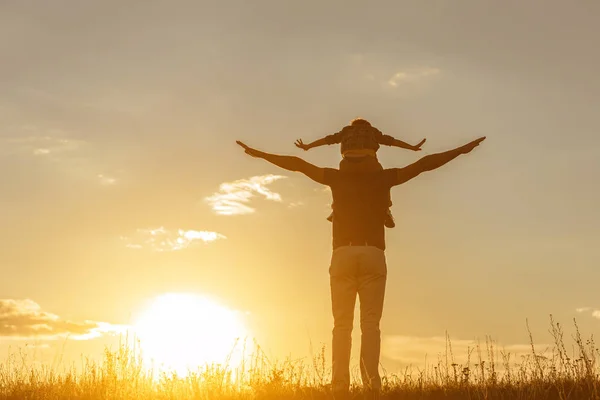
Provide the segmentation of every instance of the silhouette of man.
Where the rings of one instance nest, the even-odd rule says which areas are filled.
[[[246,153],[257,158],[261,158],[286,170],[300,172],[316,182],[330,187],[336,207],[336,216],[333,220],[333,252],[329,269],[332,306],[334,322],[332,348],[332,387],[336,398],[344,398],[349,394],[350,378],[349,368],[351,349],[351,336],[356,298],[360,298],[360,320],[361,332],[360,367],[363,384],[372,398],[378,399],[381,380],[378,369],[380,354],[380,321],[382,314],[387,274],[385,254],[385,221],[389,204],[389,191],[391,187],[402,184],[424,172],[439,168],[460,155],[469,153],[486,138],[482,137],[455,149],[427,156],[403,168],[394,168],[376,171],[359,172],[317,167],[298,157],[269,154],[252,148],[239,141],[237,143],[244,148]]]

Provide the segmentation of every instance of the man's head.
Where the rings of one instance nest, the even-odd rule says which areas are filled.
[[[372,126],[368,120],[361,118],[354,118],[350,123],[351,126],[370,127]]]

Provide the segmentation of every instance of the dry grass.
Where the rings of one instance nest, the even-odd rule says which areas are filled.
[[[224,366],[210,366],[184,377],[164,373],[157,376],[142,366],[142,360],[135,350],[122,345],[117,351],[106,351],[102,363],[85,362],[82,370],[58,373],[48,368],[32,367],[17,357],[11,357],[0,366],[0,399],[258,399],[331,399],[327,383],[330,377],[324,349],[309,363],[298,361],[271,362],[258,348],[247,361],[234,370]],[[554,338],[553,347],[541,353],[535,347],[530,333],[531,352],[518,363],[512,362],[512,355],[497,349],[491,340],[468,351],[466,363],[455,363],[450,342],[437,364],[418,371],[407,370],[401,375],[390,374],[384,375],[382,399],[600,399],[600,371],[597,361],[600,353],[592,337],[586,340],[582,338],[575,322],[573,338],[575,345],[571,353],[566,350],[562,326],[551,319],[551,333]],[[361,387],[355,384],[352,395],[361,399]]]

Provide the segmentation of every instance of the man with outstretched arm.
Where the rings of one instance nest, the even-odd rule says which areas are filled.
[[[378,370],[380,354],[380,331],[379,326],[383,308],[387,271],[385,255],[385,222],[389,201],[388,194],[391,187],[402,184],[423,173],[439,168],[460,155],[469,153],[486,138],[482,137],[455,149],[427,156],[403,168],[394,168],[376,171],[349,172],[331,168],[321,168],[309,163],[298,157],[269,154],[252,148],[239,141],[237,143],[244,148],[246,153],[257,158],[261,158],[286,170],[300,172],[316,182],[331,187],[333,199],[336,204],[336,216],[333,220],[333,252],[329,270],[333,317],[334,321],[332,351],[332,387],[336,398],[344,398],[348,395],[350,383],[349,369],[354,311],[357,294],[360,301],[360,322],[362,334],[361,339],[360,362],[361,378],[369,396],[378,399],[381,380]]]

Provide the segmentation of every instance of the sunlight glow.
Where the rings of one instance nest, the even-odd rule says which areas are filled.
[[[135,334],[139,340],[144,361],[149,366],[162,371],[173,371],[181,376],[210,364],[221,364],[234,368],[239,361],[235,350],[237,342],[245,339],[247,331],[237,312],[226,308],[210,299],[193,294],[171,293],[156,298],[149,308],[139,317],[134,325]]]

